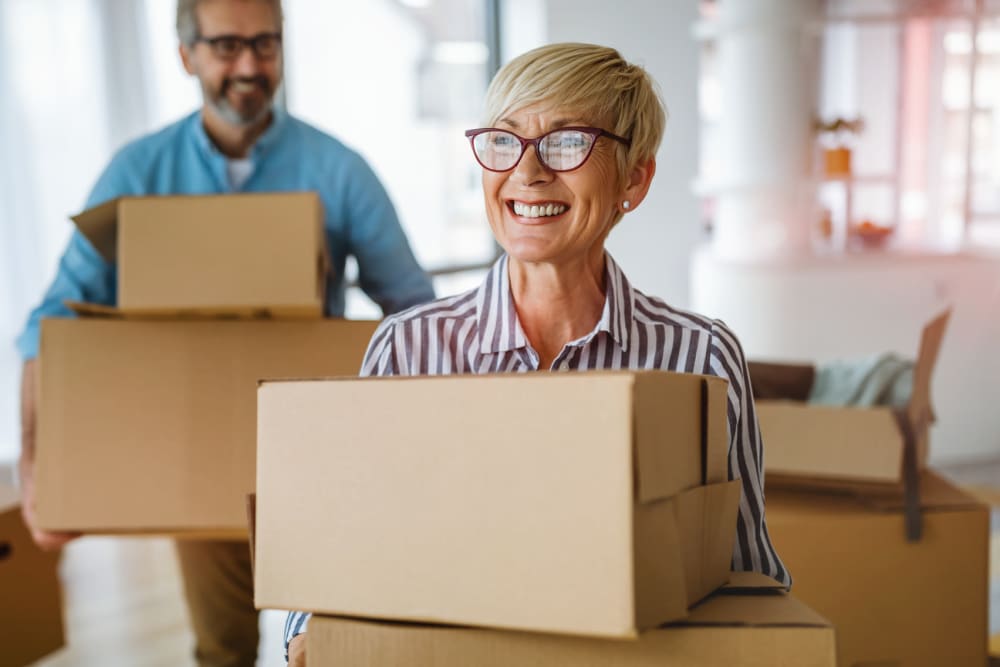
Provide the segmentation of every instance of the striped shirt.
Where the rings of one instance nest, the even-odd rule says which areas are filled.
[[[633,288],[612,258],[606,254],[605,271],[606,298],[601,318],[590,333],[565,345],[550,370],[633,369],[654,369],[719,376],[728,380],[729,478],[743,480],[732,569],[762,572],[789,586],[792,580],[770,541],[764,517],[763,453],[745,357],[736,336],[722,323],[674,308]],[[386,318],[374,334],[362,366],[362,376],[429,375],[539,371],[539,358],[520,326],[510,289],[506,255],[498,259],[478,289],[418,306]],[[285,626],[287,639],[304,630],[307,615],[292,611]]]

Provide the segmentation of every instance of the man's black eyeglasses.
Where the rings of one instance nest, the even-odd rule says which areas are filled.
[[[281,33],[274,32],[272,33],[261,33],[248,38],[237,35],[222,35],[211,37],[200,36],[194,41],[207,44],[215,56],[222,60],[234,60],[240,55],[245,47],[250,47],[257,58],[267,60],[275,58],[281,49],[282,37]]]

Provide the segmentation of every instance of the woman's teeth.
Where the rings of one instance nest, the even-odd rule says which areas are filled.
[[[566,210],[567,206],[559,204],[535,205],[530,205],[515,201],[513,204],[514,213],[519,216],[533,218],[560,215]]]

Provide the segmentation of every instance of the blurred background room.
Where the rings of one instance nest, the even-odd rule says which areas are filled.
[[[638,288],[677,306],[721,318],[737,333],[752,360],[820,363],[890,352],[913,359],[923,325],[948,307],[953,311],[934,374],[929,463],[984,499],[1000,498],[1000,410],[996,409],[1000,335],[1000,0],[284,0],[285,80],[278,101],[294,114],[341,139],[364,156],[386,186],[419,262],[432,273],[439,297],[476,286],[498,253],[483,212],[480,173],[462,131],[481,125],[481,102],[492,73],[516,54],[549,42],[580,41],[606,44],[647,69],[659,84],[670,115],[650,195],[609,237],[608,248]],[[178,61],[173,0],[0,0],[0,382],[0,481],[11,480],[19,449],[18,398],[21,363],[13,342],[50,281],[72,229],[69,216],[79,212],[102,167],[124,143],[182,117],[200,105],[200,91]],[[39,665],[189,665],[190,639],[171,544],[165,539],[101,537],[71,543],[63,557],[68,646]],[[260,665],[280,665],[283,612],[264,612]],[[348,293],[348,317],[378,318],[378,308],[354,287]],[[990,632],[1000,632],[999,587],[990,609]]]

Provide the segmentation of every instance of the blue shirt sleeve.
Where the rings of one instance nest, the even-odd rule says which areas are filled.
[[[351,223],[347,226],[350,253],[354,255],[358,263],[360,287],[378,305],[386,316],[434,299],[434,292],[430,279],[417,263],[388,194],[369,165],[358,155],[352,152],[352,164],[343,172],[350,175],[343,204],[346,218]]]
[[[43,317],[69,317],[75,314],[63,303],[67,300],[82,301],[110,305],[115,305],[117,287],[115,267],[106,261],[83,235],[75,229],[59,262],[55,277],[45,293],[40,304],[30,313],[25,326],[17,341],[18,350],[23,360],[33,359],[38,355],[40,322]],[[113,159],[96,183],[87,200],[86,209],[114,198],[135,193],[134,184],[129,182],[130,171],[125,164],[127,158],[121,153]]]

